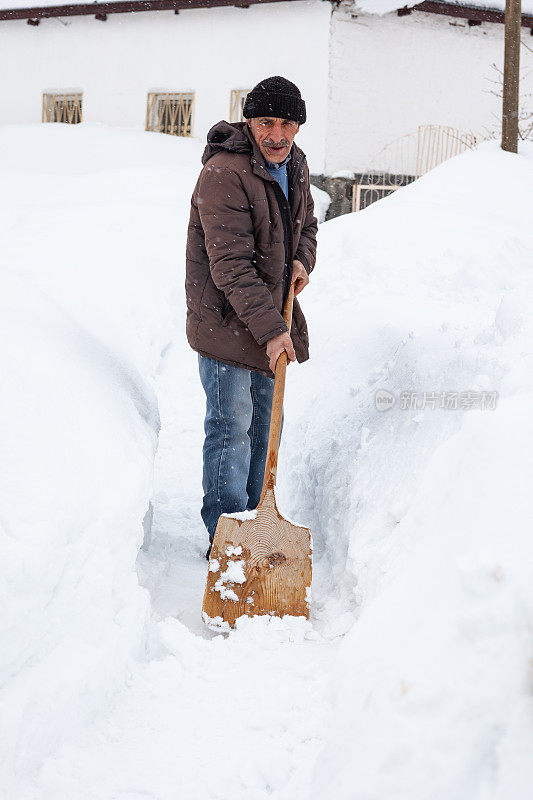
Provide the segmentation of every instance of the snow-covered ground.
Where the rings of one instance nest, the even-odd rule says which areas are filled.
[[[23,796],[10,782],[33,775],[45,756],[122,689],[132,653],[142,645],[149,604],[132,570],[143,535],[143,519],[151,500],[153,464],[160,419],[152,377],[171,332],[179,297],[175,265],[168,257],[175,231],[184,229],[185,200],[179,182],[187,180],[188,147],[176,151],[167,140],[101,128],[35,125],[0,129],[1,247],[0,257],[1,405],[0,624],[0,755],[2,788],[11,799]]]
[[[0,130],[1,217],[2,441],[0,540],[1,639],[0,784],[8,800],[264,800],[512,800],[526,800],[531,787],[533,734],[531,684],[533,598],[528,498],[533,474],[531,451],[533,244],[529,197],[533,170],[533,147],[524,145],[519,156],[502,153],[493,143],[455,159],[366,211],[324,223],[319,232],[319,262],[302,299],[311,332],[311,361],[288,370],[285,424],[279,466],[279,503],[288,516],[312,527],[315,548],[312,620],[245,620],[227,637],[205,630],[199,617],[206,570],[206,535],[199,517],[203,402],[195,358],[184,339],[183,256],[189,197],[199,168],[200,145],[193,141],[87,124],[11,127]],[[143,520],[151,497],[154,505],[152,530],[143,540]],[[376,408],[376,394],[396,401],[388,411]]]

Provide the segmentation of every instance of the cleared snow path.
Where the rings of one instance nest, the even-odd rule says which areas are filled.
[[[0,601],[3,611],[0,662],[0,797],[15,800],[146,798],[306,798],[324,729],[324,694],[335,643],[328,643],[304,621],[258,620],[223,638],[208,632],[201,623],[207,538],[200,519],[203,400],[195,357],[184,337],[183,254],[190,196],[200,165],[202,142],[84,123],[78,126],[6,126],[1,132],[0,168],[5,246],[1,258],[4,386],[2,497],[0,528]],[[155,497],[153,536],[140,552],[143,519],[150,496]],[[157,395],[162,424],[153,486],[153,462],[158,426]]]
[[[335,643],[326,640],[303,620],[252,620],[228,636],[218,636],[205,629],[200,616],[206,571],[206,535],[199,516],[201,485],[190,476],[201,476],[202,427],[189,409],[204,406],[193,353],[184,366],[183,349],[170,347],[165,355],[157,384],[162,426],[156,465],[156,489],[152,539],[139,553],[138,570],[141,583],[151,591],[152,621],[146,662],[135,667],[129,686],[108,713],[95,721],[78,739],[47,760],[39,776],[44,798],[56,800],[138,800],[142,798],[211,800],[307,797],[310,790],[314,764],[323,741],[325,694]]]

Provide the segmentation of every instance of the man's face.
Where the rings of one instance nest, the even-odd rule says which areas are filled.
[[[271,117],[258,117],[247,120],[252,132],[255,140],[262,154],[266,160],[272,163],[281,163],[288,155],[295,136],[299,129],[299,123],[289,120]]]

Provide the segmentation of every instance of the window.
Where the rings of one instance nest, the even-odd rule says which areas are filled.
[[[250,89],[237,89],[235,90],[231,90],[230,97],[230,106],[229,121],[232,122],[244,121],[243,113],[243,109],[246,97]]]
[[[192,116],[194,97],[194,92],[179,93],[169,92],[148,92],[146,124],[146,130],[160,132],[179,136],[190,137],[192,133]]]
[[[68,92],[47,92],[43,93],[42,106],[42,122],[54,122],[76,124],[82,121],[82,91],[70,91]]]

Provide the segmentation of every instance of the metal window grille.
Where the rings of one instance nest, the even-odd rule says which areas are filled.
[[[354,190],[352,210],[357,211],[362,210],[374,202],[387,196],[403,186],[416,180],[413,176],[403,175],[399,176],[395,175],[371,174],[367,174],[362,177],[361,181],[354,184]]]
[[[81,92],[72,92],[68,93],[43,93],[42,104],[42,122],[64,123],[75,124],[82,122],[82,98],[83,96]]]
[[[372,161],[370,167],[354,182],[352,209],[358,211],[415,180],[444,161],[476,145],[475,135],[447,126],[427,125],[418,127],[416,132],[401,137],[382,149]]]
[[[247,94],[249,93],[250,89],[237,89],[231,90],[230,97],[230,102],[229,121],[232,122],[244,121],[243,109]]]
[[[192,115],[194,100],[194,93],[149,92],[147,102],[146,130],[160,132],[189,138],[192,134]]]

